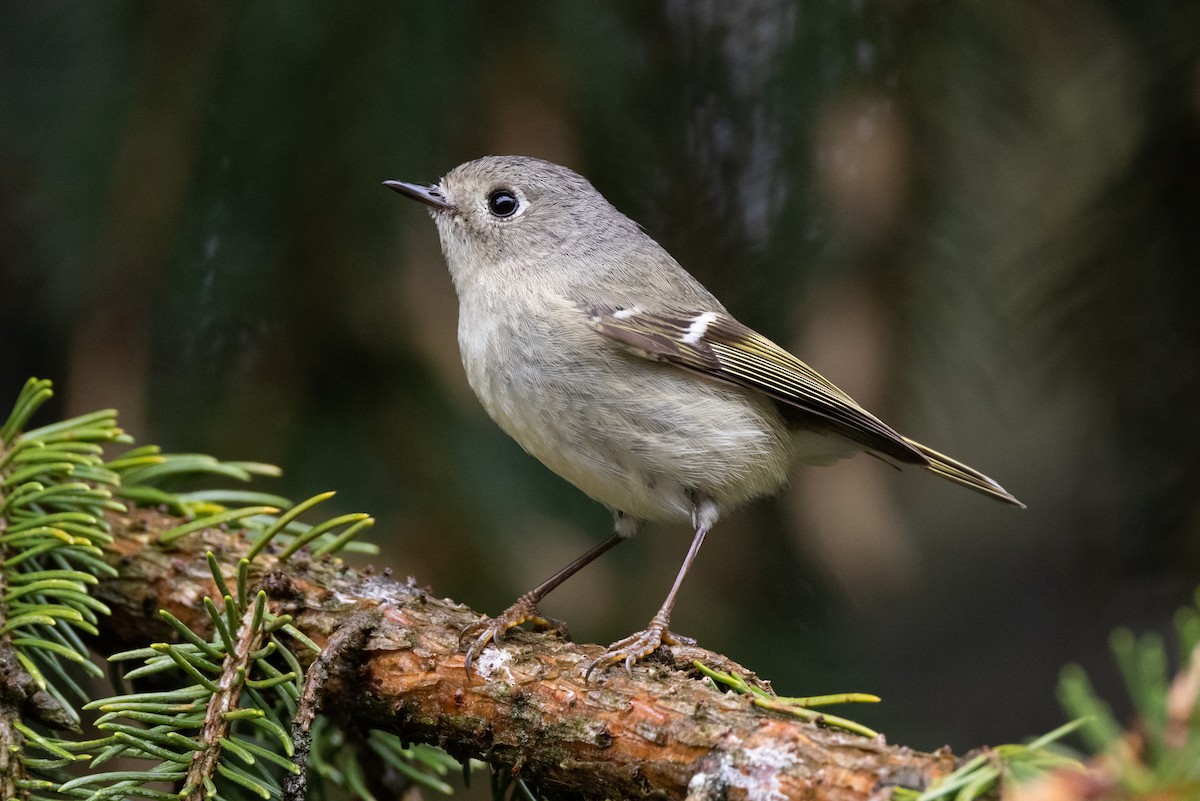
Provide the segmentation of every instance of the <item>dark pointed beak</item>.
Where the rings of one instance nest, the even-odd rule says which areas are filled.
[[[427,205],[438,211],[452,211],[455,207],[447,201],[437,186],[411,183],[393,180],[383,181],[384,185],[405,196]]]

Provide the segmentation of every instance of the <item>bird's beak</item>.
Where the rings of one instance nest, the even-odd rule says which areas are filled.
[[[405,196],[425,204],[438,211],[454,211],[454,206],[448,202],[437,185],[417,184],[393,180],[383,181],[384,185]]]

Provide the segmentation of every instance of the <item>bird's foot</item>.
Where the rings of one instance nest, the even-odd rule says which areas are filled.
[[[491,642],[498,642],[506,631],[526,623],[531,623],[535,630],[552,632],[564,640],[570,640],[570,636],[565,624],[561,621],[544,616],[538,608],[532,595],[528,594],[522,596],[506,610],[496,617],[483,620],[468,626],[460,633],[459,648],[462,649],[465,643],[469,642],[464,661],[464,668],[469,675],[474,658]]]
[[[653,653],[663,645],[680,646],[695,646],[695,640],[668,631],[669,619],[660,613],[653,618],[648,627],[610,645],[602,655],[588,664],[584,674],[585,682],[589,681],[593,671],[623,662],[627,672],[632,672],[632,665]]]

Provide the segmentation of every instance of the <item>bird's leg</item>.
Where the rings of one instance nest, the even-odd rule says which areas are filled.
[[[699,493],[693,493],[693,507],[692,516],[695,533],[690,547],[671,589],[661,607],[646,628],[610,645],[603,655],[590,663],[585,671],[585,683],[594,671],[623,661],[627,670],[631,670],[633,664],[654,652],[663,645],[694,645],[694,640],[672,633],[669,629],[669,622],[678,592],[708,533],[717,520],[719,511],[715,502],[710,498]]]
[[[533,623],[536,629],[553,631],[565,638],[569,637],[565,625],[560,621],[545,617],[538,608],[538,603],[562,583],[598,557],[635,533],[640,525],[640,521],[617,511],[613,534],[608,539],[589,550],[529,591],[523,594],[508,608],[498,616],[478,622],[464,629],[460,636],[460,649],[465,641],[471,640],[464,661],[464,668],[469,674],[474,658],[491,642],[497,640],[508,630],[527,622]]]

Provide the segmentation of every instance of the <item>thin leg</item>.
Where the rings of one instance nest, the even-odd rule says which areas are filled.
[[[585,672],[585,683],[594,670],[624,661],[627,670],[631,669],[633,664],[652,653],[664,644],[672,645],[689,644],[694,642],[669,631],[669,623],[679,590],[709,531],[717,519],[717,508],[713,500],[697,495],[693,512],[693,519],[696,529],[691,545],[672,586],[661,607],[651,620],[647,628],[610,645],[604,654],[589,664]]]
[[[544,617],[537,606],[542,599],[566,580],[607,551],[631,536],[640,525],[639,521],[618,512],[614,532],[608,539],[587,551],[534,588],[520,596],[510,607],[496,617],[467,627],[460,636],[460,647],[463,640],[473,638],[464,658],[464,669],[469,673],[474,658],[490,642],[499,639],[505,631],[530,621],[537,627],[556,631],[565,637],[567,628],[560,622]]]
[[[561,569],[523,596],[531,603],[536,604],[566,580],[607,551],[626,539],[627,535],[618,532],[613,534],[606,540],[588,551]]]

